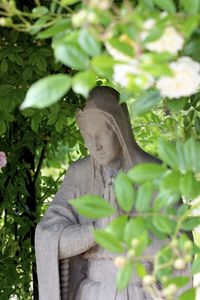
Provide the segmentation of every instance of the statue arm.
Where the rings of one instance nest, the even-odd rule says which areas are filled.
[[[82,225],[78,224],[76,225],[70,225],[66,227],[65,228],[62,232],[59,243],[59,259],[63,259],[78,255],[86,251],[95,245],[95,241],[91,231],[95,228],[91,225]]]

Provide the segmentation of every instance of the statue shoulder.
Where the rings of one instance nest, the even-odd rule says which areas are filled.
[[[88,174],[88,172],[91,172],[91,161],[90,156],[88,156],[83,158],[82,158],[74,162],[70,165],[68,170],[67,173],[68,174],[72,176],[72,175],[76,177],[80,178],[80,177]]]

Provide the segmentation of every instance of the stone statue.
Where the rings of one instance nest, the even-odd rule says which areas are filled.
[[[151,299],[142,288],[141,282],[135,272],[127,289],[121,292],[117,292],[115,283],[116,269],[113,262],[115,255],[109,253],[96,244],[91,232],[94,227],[102,228],[114,218],[104,218],[95,222],[79,215],[67,201],[85,194],[94,194],[102,196],[115,206],[120,214],[120,210],[117,205],[113,191],[113,181],[119,170],[126,171],[135,165],[144,162],[158,162],[155,158],[144,152],[135,142],[132,131],[127,108],[125,104],[119,105],[119,93],[110,87],[96,87],[90,93],[89,98],[83,110],[77,113],[77,122],[86,145],[90,152],[90,156],[79,160],[71,165],[60,188],[50,206],[36,229],[36,257],[40,300],[126,300],[130,299],[137,300]],[[161,246],[161,242],[155,238],[148,250],[148,254],[154,254]],[[147,268],[151,268],[151,263],[147,263]]]

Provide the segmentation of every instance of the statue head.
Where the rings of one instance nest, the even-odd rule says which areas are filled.
[[[106,165],[113,161],[120,155],[125,163],[127,169],[132,166],[133,144],[135,143],[132,132],[127,108],[125,104],[119,104],[119,93],[113,88],[103,86],[99,86],[91,90],[87,101],[83,111],[79,111],[77,114],[77,122],[86,145],[90,152],[90,154],[94,161],[101,165]]]

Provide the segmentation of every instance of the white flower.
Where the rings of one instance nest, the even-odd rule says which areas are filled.
[[[7,158],[5,152],[1,151],[0,152],[0,171],[1,169],[1,168],[5,167],[7,163]]]
[[[143,28],[144,30],[148,30],[148,31],[152,29],[155,25],[155,23],[156,23],[154,19],[150,19],[146,20],[143,24]]]
[[[132,75],[138,76],[137,84],[142,86],[144,89],[148,89],[149,87],[153,85],[154,81],[153,77],[148,73],[144,71],[140,68],[139,63],[137,60],[131,60],[133,61],[129,64],[117,64],[114,66],[114,70],[113,79],[116,83],[120,84],[123,87],[127,87],[129,84],[131,74]],[[140,83],[141,80],[141,85]]]
[[[172,62],[169,66],[173,74],[172,76],[164,76],[160,78],[157,82],[157,88],[160,90],[160,94],[164,97],[173,98],[179,98],[185,96],[189,96],[197,92],[198,89],[200,85],[200,64],[194,61],[189,57],[180,57],[177,62]]]
[[[145,46],[145,48],[151,51],[159,53],[166,52],[168,52],[172,54],[177,54],[178,51],[182,49],[184,44],[184,40],[182,36],[179,32],[177,32],[175,28],[170,26],[165,29],[162,35],[158,40],[151,42],[147,43]]]

